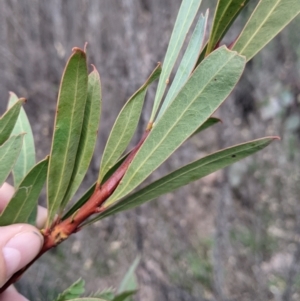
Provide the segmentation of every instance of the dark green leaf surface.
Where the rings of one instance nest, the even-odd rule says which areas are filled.
[[[18,118],[21,107],[25,101],[24,97],[23,99],[21,98],[8,110],[5,113],[0,119],[0,145],[2,145],[9,137],[15,125]]]
[[[206,55],[212,52],[217,44],[224,36],[236,18],[249,1],[250,0],[219,0],[217,6],[214,17],[213,25],[211,33],[206,51]]]
[[[82,50],[75,48],[65,68],[60,87],[58,98],[58,106],[55,123],[55,127],[49,164],[47,184],[48,208],[48,216],[47,227],[51,224],[55,215],[59,209],[70,182],[73,171],[80,139],[87,95],[87,84],[88,78],[86,60],[86,55]]]
[[[79,279],[74,283],[67,289],[56,298],[55,301],[59,301],[76,300],[73,298],[78,298],[84,293],[85,289],[85,281],[81,279]],[[81,299],[75,299],[78,300],[83,300]]]
[[[186,37],[187,34],[201,4],[201,0],[183,0],[180,7],[167,50],[163,63],[162,72],[158,85],[151,116],[149,121],[153,122],[160,104],[166,88],[168,84],[170,75],[175,64]]]
[[[5,143],[0,146],[0,167],[1,165],[0,174],[0,186],[2,185],[11,171],[20,153],[22,146],[23,136],[25,135],[21,134],[16,136],[11,136]]]
[[[300,0],[261,0],[255,9],[232,49],[247,57],[247,62],[254,56],[271,40],[294,18],[300,13]]]
[[[193,134],[194,135],[198,134],[198,133],[203,131],[208,128],[216,124],[217,123],[221,122],[221,120],[219,118],[211,117],[205,121]]]
[[[197,23],[192,36],[190,40],[181,62],[179,66],[173,81],[163,102],[162,106],[156,119],[156,122],[165,111],[170,103],[175,97],[183,86],[184,86],[192,72],[194,68],[198,58],[205,36],[206,24],[207,26],[208,10],[204,17],[202,13]]]
[[[157,123],[133,160],[120,184],[113,194],[103,206],[108,206],[129,193],[142,182],[159,166],[202,124],[207,120],[226,98],[235,86],[241,75],[244,69],[245,63],[245,59],[234,52],[230,51],[225,47],[221,47],[208,56],[197,68],[184,87],[170,105],[168,109]]]
[[[0,217],[0,226],[4,226],[17,223],[27,223],[32,213],[37,206],[38,198],[40,194],[46,180],[47,171],[48,165],[48,157],[46,159],[40,162],[32,168],[22,181],[19,186],[12,198],[4,210]]]
[[[98,128],[99,128],[101,108],[101,86],[100,77],[98,72],[94,66],[94,70],[89,74],[88,79],[88,90],[83,123],[82,128],[81,136],[80,140],[74,168],[70,182],[68,190],[64,198],[64,200],[61,204],[62,210],[68,202],[69,202],[76,192],[84,177],[87,171],[91,161],[94,151],[96,144]]]
[[[28,172],[35,164],[35,151],[34,140],[32,130],[27,116],[25,110],[21,107],[18,119],[12,132],[12,135],[17,135],[21,133],[25,133],[23,140],[23,145],[20,153],[15,165],[13,169],[14,185],[16,189]],[[10,93],[10,96],[8,106],[11,107],[19,101],[17,96],[13,93]]]
[[[119,114],[115,122],[107,142],[103,155],[98,179],[98,183],[101,183],[104,176],[111,167],[115,164],[127,147],[137,127],[143,105],[148,86],[159,77],[161,72],[161,68],[160,63],[155,69],[147,80],[143,85],[126,103]]]
[[[247,157],[264,148],[278,137],[267,137],[265,138],[259,139],[224,149],[189,164],[165,176],[122,200],[116,204],[109,208],[98,217],[94,218],[90,223],[119,212],[133,208],[162,195],[173,191],[181,187],[208,175],[216,171],[232,164],[242,159]]]

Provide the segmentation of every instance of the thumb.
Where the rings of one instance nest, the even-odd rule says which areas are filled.
[[[36,228],[30,225],[24,224],[15,224],[10,226],[0,227],[0,287],[2,287],[11,276],[16,272],[28,264],[32,260],[33,260],[40,250],[42,246],[43,240],[42,236]]]

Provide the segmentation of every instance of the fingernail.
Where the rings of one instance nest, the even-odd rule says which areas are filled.
[[[13,274],[19,270],[27,264],[32,260],[33,260],[38,253],[42,245],[42,239],[39,233],[33,232],[27,232],[21,233],[16,235],[8,241],[2,250],[6,265],[6,275],[9,279]]]

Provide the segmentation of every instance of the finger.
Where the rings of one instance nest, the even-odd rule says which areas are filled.
[[[0,212],[3,211],[3,210],[8,203],[12,197],[14,193],[14,188],[10,185],[8,183],[4,183],[0,188]]]
[[[9,183],[4,183],[0,188],[0,212],[2,212],[6,206],[8,204],[14,193],[14,187],[8,184]],[[46,222],[47,216],[47,209],[41,206],[38,206],[37,217],[36,224],[39,229],[43,228]]]
[[[17,292],[17,290],[12,286],[10,286],[6,291],[1,294],[0,295],[0,301],[27,301],[29,300]]]
[[[15,224],[10,226],[0,227],[0,287],[4,285],[9,278],[16,272],[25,266],[36,257],[42,246],[43,241],[43,237],[36,228],[30,225],[26,224]]]

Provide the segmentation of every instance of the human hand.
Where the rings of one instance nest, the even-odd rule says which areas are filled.
[[[43,238],[37,228],[27,224],[15,224],[10,226],[0,227],[0,286],[1,288],[13,274],[28,264],[32,260],[33,260],[40,250],[43,242]],[[14,192],[14,188],[5,182],[0,188],[0,212],[3,210],[13,195]],[[0,301],[29,301],[24,297],[18,293],[14,287],[10,286],[7,290],[0,295]],[[38,216],[37,223],[38,227],[42,227],[45,222],[47,214],[47,209],[40,207],[38,209]]]

